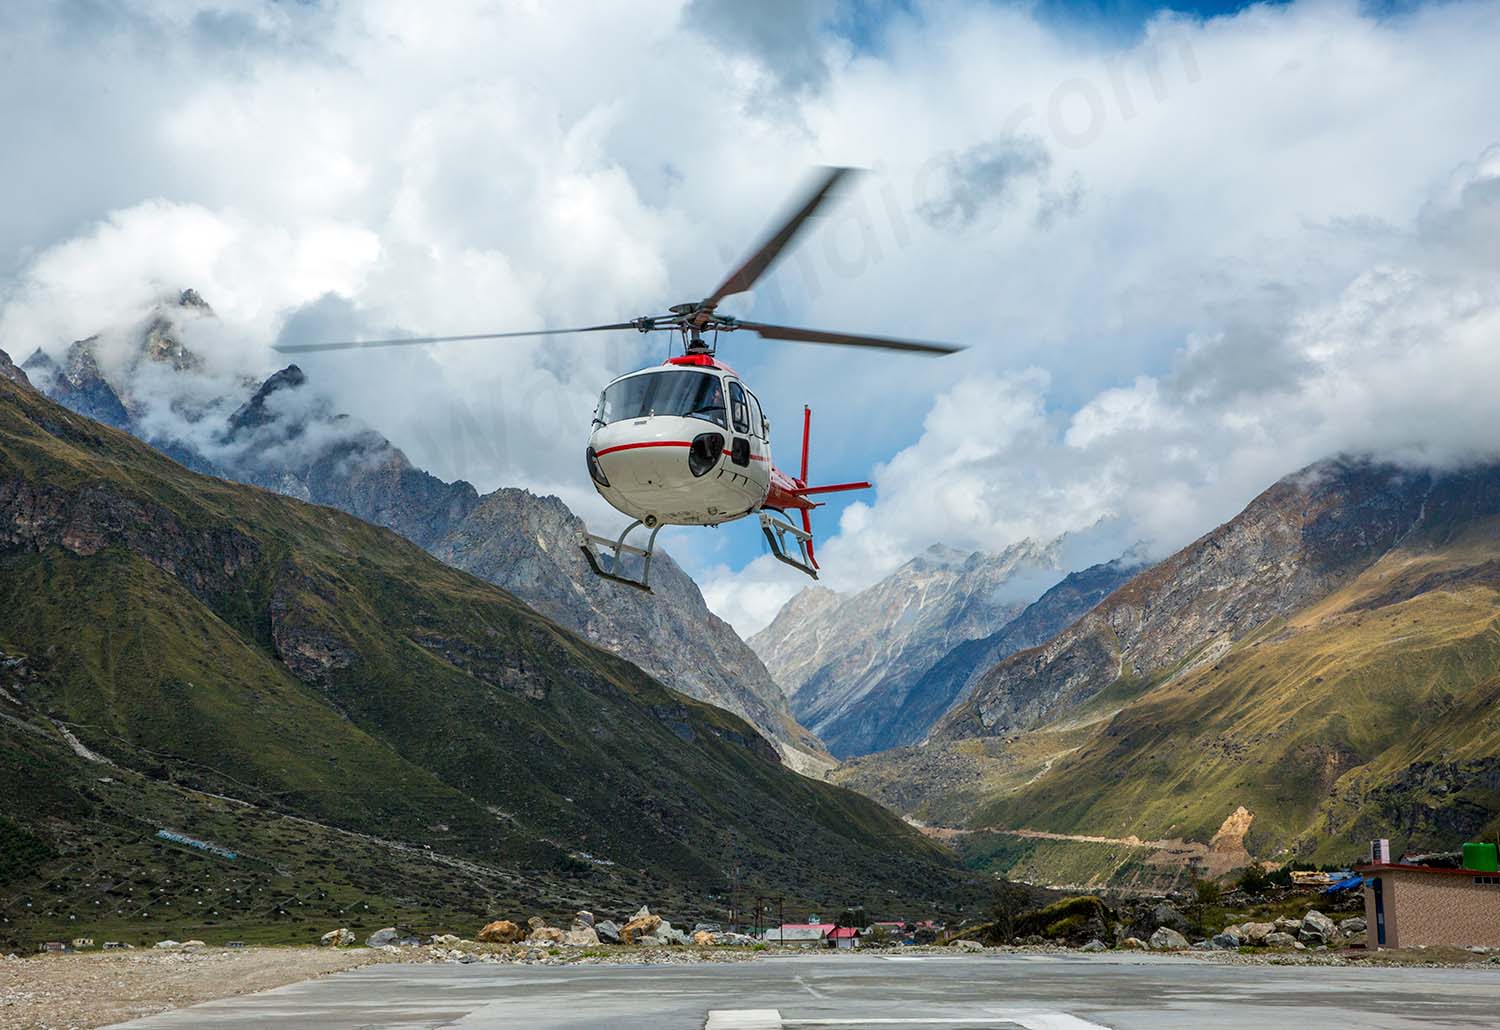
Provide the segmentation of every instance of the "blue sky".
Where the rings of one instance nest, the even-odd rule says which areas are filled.
[[[968,550],[1067,537],[1069,563],[1107,558],[1138,541],[1162,555],[1226,519],[1274,479],[1331,452],[1358,451],[1431,464],[1488,456],[1500,434],[1493,397],[1500,227],[1497,217],[1500,4],[1476,0],[1414,6],[1322,0],[1240,8],[1194,7],[1160,18],[1149,4],[1004,6],[985,2],[749,5],[711,0],[646,0],[626,7],[457,0],[434,18],[403,2],[286,4],[178,0],[117,10],[74,4],[0,7],[8,143],[0,187],[27,200],[0,210],[0,346],[19,353],[137,324],[156,296],[194,285],[220,314],[191,341],[227,383],[279,367],[271,345],[286,331],[452,333],[609,321],[701,295],[751,245],[818,163],[870,169],[773,279],[726,310],[770,320],[967,343],[965,353],[937,361],[739,340],[726,353],[767,405],[782,460],[795,456],[802,403],[814,407],[814,478],[876,480],[871,496],[838,498],[815,516],[828,585],[857,590],[934,542]],[[602,530],[616,518],[592,492],[580,460],[594,398],[609,377],[663,355],[629,332],[605,341],[513,341],[303,363],[340,409],[379,429],[439,476],[555,493]],[[714,532],[675,531],[668,543],[720,613],[749,633],[805,582],[760,554],[760,536],[748,522]]]

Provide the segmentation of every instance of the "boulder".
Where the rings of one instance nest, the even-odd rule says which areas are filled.
[[[1304,943],[1311,945],[1325,944],[1330,942],[1337,934],[1337,928],[1332,919],[1315,910],[1311,910],[1303,917],[1301,927],[1298,933],[1298,938]]]
[[[552,945],[560,945],[564,943],[565,934],[561,929],[545,926],[534,928],[525,943],[531,944]]]
[[[1266,935],[1262,942],[1266,947],[1286,948],[1290,948],[1297,944],[1295,937],[1288,933],[1277,931]]]
[[[395,927],[387,927],[376,931],[368,936],[365,941],[366,946],[372,948],[384,947],[390,945],[394,945],[401,935]]]
[[[576,927],[564,933],[562,943],[567,946],[574,946],[583,947],[600,945],[600,940],[594,928],[590,926],[581,928]]]
[[[1152,950],[1185,950],[1188,946],[1188,942],[1182,934],[1168,927],[1163,926],[1157,929],[1152,935],[1149,941],[1149,945]]]
[[[533,916],[528,919],[527,924],[532,931],[548,926],[545,918],[538,916]]]
[[[1358,936],[1366,933],[1367,928],[1367,924],[1365,919],[1361,917],[1350,917],[1339,922],[1338,927],[1341,933],[1351,937]]]
[[[1243,926],[1239,924],[1232,924],[1225,927],[1216,937],[1227,937],[1233,940],[1233,947],[1238,947],[1244,941],[1245,935]]]
[[[503,919],[490,922],[478,931],[476,938],[480,942],[505,944],[518,943],[525,938],[526,932],[512,921]]]
[[[592,929],[596,923],[593,914],[586,910],[580,910],[574,913],[573,929],[577,930],[588,928]]]
[[[661,918],[647,912],[643,916],[639,913],[622,927],[619,932],[621,940],[626,944],[635,944],[640,943],[640,938],[654,934],[662,923]]]
[[[700,947],[713,945],[718,943],[713,932],[704,930],[697,930],[692,935],[692,943],[696,946]]]
[[[953,942],[952,946],[962,951],[969,952],[982,952],[985,946],[980,942],[967,939],[961,939]]]
[[[1167,926],[1181,933],[1186,933],[1190,926],[1189,920],[1183,913],[1167,902],[1162,902],[1153,907],[1150,916],[1151,923],[1157,926]]]
[[[1302,923],[1301,919],[1293,919],[1286,917],[1279,917],[1273,922],[1279,931],[1290,933],[1294,935],[1300,931]]]
[[[1236,950],[1241,946],[1242,940],[1238,934],[1230,932],[1226,929],[1213,937],[1208,942],[1213,949],[1220,950]]]
[[[1144,951],[1149,949],[1149,945],[1144,941],[1134,936],[1130,936],[1123,939],[1120,943],[1120,948],[1128,950],[1137,950]]]
[[[691,938],[684,932],[675,928],[667,920],[661,920],[656,928],[649,934],[640,937],[640,943],[658,946],[685,946],[691,944]]]
[[[594,930],[602,943],[621,944],[621,928],[611,920],[606,919],[598,922],[594,925]]]
[[[1264,946],[1267,937],[1276,931],[1275,923],[1265,922],[1248,922],[1241,926],[1244,943],[1254,946]]]
[[[352,946],[356,941],[355,935],[348,928],[338,928],[322,935],[319,940],[319,945],[334,947],[345,947]]]
[[[182,943],[181,947],[183,951],[198,950],[207,947],[206,942],[196,939],[191,939]]]
[[[181,943],[171,939],[166,939],[155,943],[154,948],[165,950],[176,950],[181,948]]]
[[[1078,950],[1089,953],[1097,953],[1107,951],[1107,946],[1100,940],[1096,938],[1090,940]]]
[[[643,905],[632,917],[632,921],[638,919],[646,918],[652,915],[647,905]]]
[[[452,934],[439,934],[433,936],[430,941],[431,945],[438,947],[450,948],[460,943],[462,939],[457,936]]]

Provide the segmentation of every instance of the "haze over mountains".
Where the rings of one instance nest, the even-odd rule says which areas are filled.
[[[669,686],[742,715],[764,732],[791,767],[814,774],[833,763],[819,742],[796,723],[769,672],[730,627],[708,610],[697,587],[665,553],[653,564],[654,594],[649,597],[592,576],[576,544],[583,523],[555,498],[539,498],[523,490],[503,488],[481,497],[468,482],[445,482],[411,465],[404,454],[376,431],[352,424],[330,408],[325,398],[294,364],[261,382],[228,383],[199,375],[202,361],[180,342],[184,322],[213,318],[212,309],[195,291],[185,290],[174,302],[162,302],[113,354],[112,367],[101,368],[97,338],[75,342],[57,359],[39,350],[22,363],[39,389],[79,413],[138,435],[193,470],[246,482],[308,501],[333,506],[396,532],[449,562],[506,589],[553,619],[644,668]]]

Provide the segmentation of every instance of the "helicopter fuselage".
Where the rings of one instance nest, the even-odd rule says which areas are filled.
[[[666,364],[620,376],[603,390],[595,415],[587,455],[590,476],[601,496],[617,510],[648,525],[714,525],[742,518],[763,508],[771,492],[773,473],[768,424],[755,397],[733,371],[707,355],[689,354],[670,359]]]

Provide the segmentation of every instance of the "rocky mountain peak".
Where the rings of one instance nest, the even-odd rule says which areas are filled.
[[[268,398],[279,391],[298,389],[306,383],[306,376],[297,364],[292,364],[268,377],[244,404],[231,415],[227,423],[230,436],[266,425],[275,420],[276,416],[267,410],[266,403]]]
[[[177,302],[178,307],[192,309],[210,315],[215,314],[212,308],[194,288],[186,288],[180,292]]]
[[[34,376],[37,388],[80,414],[117,428],[127,428],[131,419],[120,396],[104,376],[97,359],[98,335],[72,342],[65,352],[61,365],[39,348],[21,366]]]
[[[30,387],[31,383],[25,372],[19,367],[15,365],[8,354],[0,349],[0,375],[22,386]]]
[[[809,588],[795,597],[768,627],[749,641],[791,699],[793,715],[824,739],[836,756],[864,753],[887,732],[886,719],[893,718],[911,684],[959,643],[996,632],[1057,577],[1057,546],[1026,540],[997,553],[960,551],[940,543],[928,548],[879,581],[855,594],[844,596]]]

